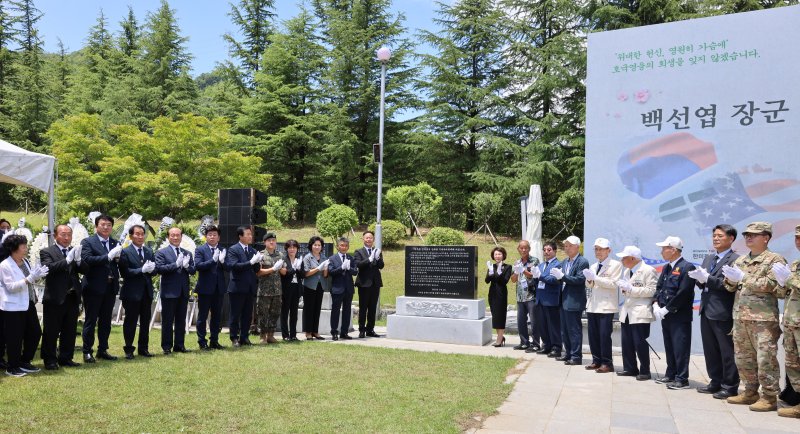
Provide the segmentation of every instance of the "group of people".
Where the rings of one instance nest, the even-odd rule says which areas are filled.
[[[582,365],[582,312],[586,310],[589,344],[593,361],[584,368],[599,373],[614,372],[611,339],[614,315],[618,313],[621,326],[622,368],[615,374],[641,381],[651,380],[648,338],[652,321],[660,320],[667,363],[666,373],[654,380],[672,390],[689,389],[689,362],[695,285],[702,291],[699,312],[703,349],[710,383],[696,390],[731,403],[748,405],[751,411],[775,411],[779,392],[778,340],[781,334],[778,299],[785,299],[783,325],[787,380],[794,390],[800,390],[800,259],[789,266],[782,256],[769,250],[768,244],[772,236],[772,224],[765,222],[752,222],[742,232],[748,252],[740,255],[731,249],[738,233],[732,225],[720,224],[711,231],[714,253],[707,255],[699,267],[682,258],[683,242],[679,237],[670,236],[658,244],[664,264],[660,272],[644,262],[640,247],[629,245],[612,257],[609,239],[597,238],[593,245],[596,261],[592,264],[579,253],[581,240],[573,235],[562,242],[567,258],[561,261],[556,258],[557,245],[551,241],[543,245],[543,262],[530,255],[530,243],[524,240],[518,243],[519,258],[510,265],[505,263],[507,252],[500,246],[492,250],[485,279],[489,286],[488,298],[497,339],[493,345],[499,347],[505,344],[507,286],[509,281],[515,285],[520,342],[514,349],[542,354],[568,365]],[[800,418],[800,404],[777,410],[780,416]],[[800,225],[795,228],[795,244],[800,251]],[[738,391],[741,382],[745,391]]]
[[[95,234],[72,248],[72,229],[67,225],[58,225],[54,232],[54,244],[40,251],[40,263],[34,267],[28,260],[28,241],[25,236],[12,234],[3,237],[2,247],[4,258],[0,264],[0,364],[8,376],[19,377],[41,370],[32,364],[41,339],[41,357],[47,370],[79,366],[74,357],[79,312],[83,305],[82,353],[84,363],[118,359],[108,352],[112,313],[118,295],[124,310],[123,333],[125,359],[154,356],[149,350],[149,332],[155,291],[154,278],[160,277],[161,348],[164,354],[189,352],[185,345],[187,311],[191,291],[189,277],[197,272],[196,293],[198,311],[196,329],[199,348],[204,350],[221,349],[220,338],[224,294],[229,295],[229,336],[233,347],[252,344],[249,337],[252,324],[258,330],[263,344],[278,343],[275,334],[280,319],[283,341],[296,341],[299,301],[303,297],[303,331],[307,340],[324,339],[318,332],[324,290],[332,293],[331,334],[334,340],[348,339],[354,286],[359,288],[359,338],[379,337],[374,328],[384,262],[381,250],[374,246],[374,233],[367,231],[363,233],[364,247],[350,255],[348,238],[337,239],[338,253],[327,259],[322,253],[323,239],[315,236],[308,241],[308,255],[298,257],[299,243],[293,239],[284,243],[285,254],[278,252],[275,233],[269,231],[263,238],[265,250],[254,250],[252,228],[243,226],[237,229],[238,242],[226,248],[219,244],[219,229],[213,225],[205,228],[206,243],[191,252],[181,247],[182,231],[179,227],[169,227],[166,246],[155,252],[145,244],[146,232],[141,224],[132,225],[128,231],[130,244],[122,244],[111,236],[114,220],[110,216],[101,215],[95,218]],[[33,284],[44,282],[42,328],[37,312],[38,294]]]

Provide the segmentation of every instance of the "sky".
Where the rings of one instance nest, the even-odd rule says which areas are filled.
[[[56,52],[59,38],[68,52],[79,50],[85,43],[90,27],[95,25],[101,8],[106,17],[112,32],[116,34],[120,29],[119,23],[127,14],[128,5],[132,6],[140,25],[145,23],[147,14],[158,9],[161,0],[35,0],[35,5],[44,14],[39,23],[40,36],[44,42],[45,51]],[[236,35],[236,30],[227,14],[230,10],[229,1],[223,0],[169,0],[170,7],[174,9],[182,35],[189,38],[187,45],[188,51],[194,56],[191,75],[195,76],[212,70],[216,64],[228,59],[228,47],[221,37],[227,32]],[[406,18],[405,25],[411,38],[418,29],[435,30],[434,20],[436,4],[433,0],[393,0],[394,12],[402,12]],[[299,0],[276,0],[276,9],[279,23],[297,15]]]

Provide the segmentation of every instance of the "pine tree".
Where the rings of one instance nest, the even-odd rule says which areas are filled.
[[[49,124],[47,117],[47,108],[45,104],[43,66],[43,44],[39,36],[37,25],[42,16],[41,12],[36,8],[32,0],[22,0],[17,2],[11,2],[13,8],[20,13],[19,48],[18,72],[13,98],[15,107],[12,117],[14,118],[19,134],[16,138],[17,144],[35,151],[45,151],[43,134],[46,130]]]
[[[230,62],[228,66],[232,71],[236,71],[242,87],[251,88],[254,84],[254,77],[261,67],[263,54],[270,42],[270,37],[274,31],[274,21],[276,17],[275,8],[275,0],[239,0],[238,5],[231,4],[231,10],[228,14],[234,24],[244,37],[240,42],[230,32],[223,35],[224,40],[229,44],[231,56],[239,61],[239,67]]]
[[[14,87],[13,83],[16,75],[15,54],[10,48],[17,44],[18,30],[16,29],[19,19],[15,16],[10,14],[4,2],[0,2],[0,137],[9,140],[18,135],[16,125],[12,117],[13,110],[12,93]]]

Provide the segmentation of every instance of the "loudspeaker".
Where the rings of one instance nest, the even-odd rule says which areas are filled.
[[[267,195],[255,189],[218,189],[218,219],[220,231],[220,243],[226,247],[238,242],[237,227],[242,226],[252,226],[254,248],[261,244],[265,229],[256,225],[266,223],[266,213],[263,208],[267,203]]]

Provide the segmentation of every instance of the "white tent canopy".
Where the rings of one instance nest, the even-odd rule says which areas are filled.
[[[54,192],[56,159],[52,156],[31,152],[0,139],[0,182],[31,187],[46,192],[48,196],[48,227],[51,232],[54,228],[55,214],[55,203]]]

